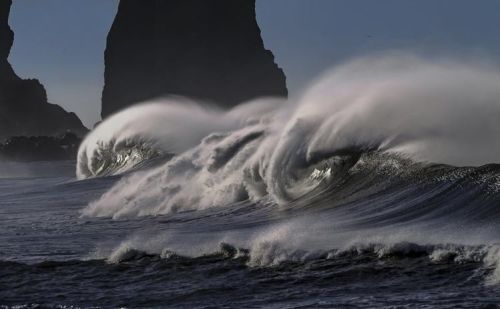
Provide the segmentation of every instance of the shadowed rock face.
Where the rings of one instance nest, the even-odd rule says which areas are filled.
[[[26,136],[55,135],[70,131],[82,136],[87,130],[75,114],[67,112],[59,106],[48,103],[46,92],[42,84],[37,79],[30,79],[24,80],[18,77],[13,70],[7,59],[13,43],[14,35],[8,24],[8,19],[12,0],[0,0],[0,141],[11,136]]]
[[[14,35],[8,24],[8,18],[11,4],[11,0],[1,0],[0,3],[0,81],[6,78],[14,76],[14,72],[13,72],[11,67],[7,61],[8,56],[13,43]]]
[[[74,160],[77,156],[78,149],[81,139],[72,133],[66,133],[59,136],[30,136],[32,137],[23,136],[11,137],[4,141],[4,143],[0,143],[0,159],[12,161],[42,161],[65,160]]]
[[[274,63],[274,55],[264,47],[255,15],[255,0],[121,0],[116,18],[108,36],[105,57],[105,84],[102,100],[102,113],[103,118],[132,104],[165,95],[178,95],[211,101],[222,107],[231,107],[246,100],[263,96],[286,96],[287,92],[284,72]]]

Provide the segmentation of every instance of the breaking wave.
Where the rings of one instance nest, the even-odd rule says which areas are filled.
[[[304,250],[287,248],[277,243],[262,242],[256,244],[249,249],[241,248],[222,242],[215,250],[205,252],[197,256],[184,255],[165,248],[159,253],[138,250],[126,243],[119,246],[107,257],[106,262],[111,264],[128,263],[144,260],[156,261],[161,260],[186,260],[207,257],[238,260],[250,267],[276,267],[289,263],[301,264],[309,262],[336,260],[348,260],[352,261],[357,259],[372,267],[372,263],[384,261],[412,259],[423,261],[430,264],[440,265],[454,264],[458,265],[471,264],[476,264],[481,272],[476,275],[485,277],[487,284],[496,284],[500,282],[500,247],[496,245],[479,245],[475,246],[448,244],[434,245],[423,245],[407,242],[401,242],[388,244],[378,243],[361,243],[338,249],[308,251]]]
[[[222,250],[231,256],[243,258],[249,266],[265,266],[312,258],[332,258],[354,252],[377,256],[424,256],[428,262],[481,263],[488,269],[488,282],[497,283],[500,279],[500,259],[498,254],[500,185],[500,144],[497,137],[500,129],[500,71],[495,66],[463,61],[426,60],[413,56],[399,54],[382,57],[366,57],[336,68],[323,76],[298,98],[289,100],[263,99],[245,103],[227,112],[182,98],[169,98],[133,107],[106,120],[89,135],[79,150],[78,178],[97,177],[129,171],[156,158],[160,164],[146,166],[124,176],[109,190],[82,210],[82,216],[124,219],[146,216],[165,217],[166,230],[132,235],[112,250],[108,247],[98,256],[114,263],[153,255],[158,257],[201,256]],[[223,242],[223,249],[215,249]]]
[[[163,214],[182,209],[200,209],[247,200],[257,201],[263,198],[284,205],[309,193],[327,178],[338,178],[368,154],[377,152],[385,158],[377,161],[385,165],[392,162],[398,165],[406,159],[416,164],[440,163],[458,166],[476,166],[496,162],[500,154],[500,143],[496,142],[500,127],[500,72],[491,66],[462,62],[424,60],[407,54],[364,58],[336,68],[315,83],[299,99],[286,101],[264,99],[243,104],[230,111],[216,110],[179,97],[133,107],[110,118],[96,128],[83,143],[79,152],[77,172],[79,178],[83,178],[120,173],[161,154],[171,154],[168,162],[158,168],[126,177],[99,200],[93,203],[83,212],[87,215],[112,217]]]

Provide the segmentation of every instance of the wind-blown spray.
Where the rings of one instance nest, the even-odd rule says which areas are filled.
[[[332,70],[316,82],[298,99],[285,102],[264,99],[243,104],[230,111],[222,111],[179,98],[173,98],[155,103],[135,106],[104,121],[83,143],[79,151],[78,176],[83,178],[124,171],[138,162],[129,157],[147,160],[152,152],[174,153],[173,159],[160,167],[125,178],[99,200],[89,206],[84,212],[88,215],[109,216],[158,214],[180,209],[204,208],[249,199],[257,200],[267,195],[277,203],[284,204],[303,195],[316,186],[309,176],[300,172],[322,160],[337,156],[374,151],[390,153],[416,161],[457,165],[479,165],[496,162],[500,156],[500,143],[496,142],[500,127],[500,71],[478,64],[450,61],[430,61],[407,55],[394,55],[383,57],[370,57],[357,60]],[[120,168],[107,168],[119,152],[125,150],[126,155]],[[138,149],[133,156],[130,149]]]

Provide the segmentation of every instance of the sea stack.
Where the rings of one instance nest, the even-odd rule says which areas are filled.
[[[51,136],[65,133],[69,131],[82,136],[87,130],[77,116],[73,113],[69,113],[57,105],[51,104],[47,102],[47,95],[44,87],[37,79],[22,79],[16,75],[8,61],[8,57],[14,40],[14,32],[10,29],[8,21],[12,0],[0,0],[0,142],[5,139],[12,136]]]
[[[120,0],[118,11],[107,39],[107,47],[105,53],[105,83],[102,99],[102,114],[103,119],[111,114],[136,103],[167,95],[178,95],[206,101],[224,108],[228,108],[257,97],[268,96],[277,96],[282,97],[287,95],[285,75],[275,62],[272,52],[265,49],[259,27],[256,21],[255,0]]]

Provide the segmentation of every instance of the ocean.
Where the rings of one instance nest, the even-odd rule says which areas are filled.
[[[82,143],[77,161],[0,163],[0,308],[428,308],[496,308],[500,300],[500,172],[499,157],[500,75],[481,65],[452,62],[430,62],[412,56],[359,59],[327,74],[296,99],[259,99],[225,111],[186,99],[166,98],[136,106],[110,117],[91,132]]]

